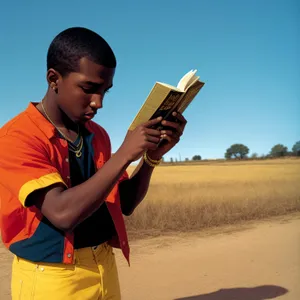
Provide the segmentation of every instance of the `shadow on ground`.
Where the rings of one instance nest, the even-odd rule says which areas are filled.
[[[260,300],[273,299],[288,293],[288,290],[282,287],[278,286],[269,285],[260,286],[251,288],[240,288],[222,289],[208,294],[204,294],[174,299],[175,300]]]

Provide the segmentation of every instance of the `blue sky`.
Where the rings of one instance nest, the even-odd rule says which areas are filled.
[[[178,145],[165,156],[167,160],[171,157],[183,159],[198,154],[205,158],[223,158],[226,150],[232,143],[243,143],[250,148],[250,153],[267,154],[273,145],[281,142],[290,149],[296,141],[300,140],[300,2],[295,0],[233,1],[172,0],[132,1],[28,1],[5,1],[1,6],[0,16],[1,40],[0,72],[1,92],[0,126],[27,107],[29,101],[40,101],[46,91],[46,53],[51,40],[61,31],[72,26],[84,26],[96,31],[108,41],[114,50],[118,61],[114,87],[106,97],[103,108],[94,119],[110,133],[114,152],[121,144],[129,125],[156,81],[161,81],[176,85],[180,78],[191,69],[198,69],[199,76],[206,84],[184,115],[189,121],[184,135]]]

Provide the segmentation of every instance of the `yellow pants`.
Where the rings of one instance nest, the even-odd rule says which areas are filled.
[[[17,257],[15,257],[13,263],[11,287],[12,295],[12,300],[93,300],[120,300],[121,298],[117,268],[114,254],[110,246],[105,243],[97,247],[75,250],[75,264],[73,265],[42,263],[37,264]]]

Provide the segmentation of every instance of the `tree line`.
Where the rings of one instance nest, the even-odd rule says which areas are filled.
[[[269,153],[265,155],[265,154],[259,156],[257,153],[252,153],[249,157],[249,149],[246,145],[242,144],[234,144],[229,147],[226,151],[224,155],[225,159],[229,160],[232,159],[247,159],[252,158],[250,159],[276,158],[288,156],[300,156],[300,140],[293,145],[293,146],[290,151],[285,145],[281,144],[277,144],[272,147]],[[194,155],[191,159],[187,158],[184,158],[186,162],[191,160],[194,161],[198,161],[202,159],[200,155]],[[170,163],[178,162],[178,158],[172,159],[174,158],[170,158]]]
[[[277,144],[273,146],[268,154],[260,156],[260,158],[275,158],[287,156],[300,156],[300,140],[293,145],[293,146],[291,150],[289,151],[288,147],[282,144]],[[246,146],[242,144],[232,144],[226,151],[224,157],[227,159],[242,159],[249,158],[248,156],[249,152],[249,148]],[[250,158],[254,159],[259,158],[258,154],[253,152]]]

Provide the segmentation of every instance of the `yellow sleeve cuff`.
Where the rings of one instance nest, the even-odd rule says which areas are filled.
[[[57,183],[61,183],[67,186],[59,173],[52,173],[43,176],[37,179],[35,179],[25,183],[21,188],[19,192],[19,199],[23,206],[26,207],[26,200],[29,195],[33,192],[40,189],[45,188]]]

